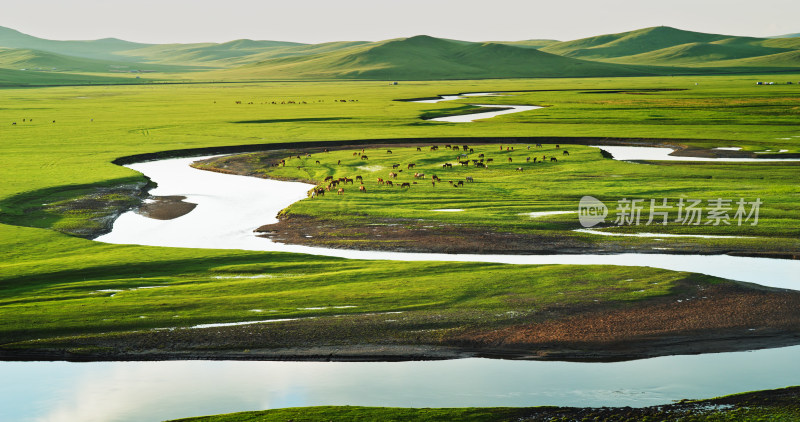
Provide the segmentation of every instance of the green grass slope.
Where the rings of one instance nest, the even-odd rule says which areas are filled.
[[[121,73],[135,71],[158,71],[165,72],[188,71],[193,69],[183,66],[171,66],[135,63],[120,61],[111,61],[90,59],[74,56],[70,56],[35,50],[25,49],[10,49],[0,47],[0,68],[16,70],[60,72],[70,73],[75,72],[110,73]]]
[[[574,76],[635,76],[655,73],[642,68],[591,62],[558,56],[533,49],[493,43],[470,43],[440,39],[427,36],[414,37],[373,43],[307,56],[272,59],[220,73],[216,76],[227,78],[245,78],[260,79],[283,78],[291,79],[310,78],[340,78],[389,80],[495,78]]]
[[[275,41],[258,41],[246,39],[242,39],[223,43],[163,44],[147,46],[118,52],[119,55],[154,63],[203,65],[204,66],[225,66],[227,62],[241,60],[250,56],[273,50],[279,50],[287,48],[305,46],[299,43]],[[257,61],[258,59],[245,60],[245,62]]]
[[[137,43],[111,38],[87,41],[64,41],[50,40],[34,37],[6,27],[0,27],[0,47],[39,50],[48,52],[94,59],[107,60],[124,60],[123,56],[116,56],[115,52],[145,47],[149,44]]]
[[[598,60],[634,55],[690,43],[709,43],[731,37],[725,35],[709,34],[682,30],[674,28],[661,26],[648,28],[622,33],[605,35],[564,42],[545,47],[540,50],[564,56]]]
[[[644,53],[605,60],[609,62],[620,63],[657,65],[702,65],[723,60],[732,60],[762,56],[787,52],[787,49],[745,44],[693,42]]]

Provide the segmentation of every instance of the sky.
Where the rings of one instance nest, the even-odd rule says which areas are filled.
[[[771,36],[800,32],[800,0],[671,0],[667,1],[637,0],[381,0],[224,0],[10,0],[0,10],[0,25],[42,38],[53,39],[96,39],[110,37],[145,43],[223,42],[242,38],[312,43],[349,40],[373,41],[417,35],[426,35],[471,41],[509,41],[531,39],[555,39],[564,41],[661,25],[701,32],[745,36]]]

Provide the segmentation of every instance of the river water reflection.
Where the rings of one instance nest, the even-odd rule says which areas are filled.
[[[758,351],[684,356],[671,356],[619,363],[591,363],[516,361],[481,359],[417,362],[307,362],[195,361],[71,363],[65,362],[0,362],[0,421],[103,421],[156,421],[174,418],[250,410],[317,405],[349,405],[417,407],[510,406],[558,405],[563,406],[649,406],[686,398],[707,398],[738,392],[800,384],[799,346]]]

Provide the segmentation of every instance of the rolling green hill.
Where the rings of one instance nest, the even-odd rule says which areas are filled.
[[[274,41],[258,41],[246,39],[242,39],[223,43],[173,44],[160,44],[116,52],[121,56],[153,63],[222,67],[229,65],[250,56],[274,50],[305,46],[305,44]],[[244,62],[256,61],[259,59],[244,60]]]
[[[119,61],[111,61],[91,59],[73,56],[69,56],[36,50],[24,49],[10,49],[0,47],[0,68],[16,70],[73,73],[118,73],[159,72],[184,72],[194,70],[185,66],[170,66]]]
[[[662,26],[615,34],[604,35],[559,43],[544,47],[540,50],[547,52],[564,56],[596,60],[601,60],[619,57],[631,56],[686,44],[691,43],[709,43],[726,39],[731,37],[722,35],[685,31],[669,27]]]
[[[360,45],[319,54],[272,59],[228,71],[214,72],[215,77],[257,79],[343,78],[389,80],[495,78],[569,76],[629,76],[653,74],[644,68],[598,63],[558,56],[534,49],[494,43],[472,43],[448,40],[425,36],[410,37]]]
[[[9,28],[0,27],[0,47],[20,49],[28,49],[93,59],[125,61],[125,57],[115,55],[115,52],[145,47],[149,44],[137,43],[111,38],[87,41],[64,41],[48,40],[31,36]]]
[[[686,31],[668,27],[654,27],[624,33],[605,35],[543,46],[542,51],[569,57],[608,63],[657,66],[677,66],[693,68],[729,68],[733,72],[744,72],[749,68],[763,70],[776,67],[787,68],[800,68],[800,63],[793,52],[800,51],[800,38],[776,38],[772,39],[748,37],[742,37]]]
[[[37,38],[12,29],[0,27],[0,68],[17,71],[5,73],[9,83],[48,79],[31,75],[32,71],[44,72],[113,74],[143,71],[170,73],[158,78],[199,80],[326,79],[420,80],[555,77],[603,77],[727,73],[779,72],[800,70],[800,38],[753,38],[685,31],[668,27],[655,27],[564,42],[549,40],[528,40],[512,42],[471,42],[422,36],[373,42],[361,41],[333,42],[317,44],[243,39],[222,43],[169,44],[141,44],[110,38],[91,41],[56,41]],[[12,81],[14,75],[24,77],[18,81]],[[70,78],[50,78],[66,81]]]

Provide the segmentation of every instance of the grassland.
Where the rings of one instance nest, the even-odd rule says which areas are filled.
[[[293,149],[308,141],[321,141],[480,137],[542,137],[567,145],[569,137],[638,137],[642,143],[674,143],[700,148],[739,146],[749,151],[786,149],[797,154],[799,100],[796,85],[756,86],[753,82],[770,77],[722,77],[411,82],[393,86],[380,82],[334,82],[62,87],[4,90],[0,102],[0,249],[4,258],[0,264],[0,342],[6,358],[33,355],[67,358],[119,358],[123,356],[232,356],[240,358],[281,350],[288,357],[320,345],[374,344],[389,347],[394,356],[453,356],[458,353],[544,351],[565,358],[563,333],[579,333],[589,339],[583,350],[596,356],[609,352],[630,357],[653,353],[653,344],[599,341],[609,334],[618,340],[669,325],[674,329],[659,339],[668,345],[671,335],[699,328],[688,324],[701,312],[742,316],[738,319],[714,318],[696,334],[711,341],[715,333],[736,336],[756,323],[769,333],[791,334],[797,330],[795,294],[742,286],[708,277],[648,269],[592,268],[562,266],[514,267],[502,265],[362,262],[286,254],[180,249],[101,244],[50,230],[79,227],[97,217],[92,212],[52,207],[118,187],[147,183],[141,175],[110,162],[122,156],[182,149],[282,143]],[[796,218],[797,191],[789,185],[793,169],[788,165],[761,166],[693,165],[692,172],[716,177],[769,194],[784,206],[764,214],[779,219],[763,226],[761,234],[779,239]],[[547,108],[464,125],[421,121],[421,114],[448,106],[393,101],[455,92],[512,91],[512,97],[481,98],[481,103],[543,105]],[[645,188],[663,172],[682,176],[690,193],[689,175],[672,166],[636,166],[600,160],[607,171],[619,172],[631,181],[647,182],[633,193],[652,193]],[[584,320],[613,315],[609,321],[653,319],[654,325],[639,331],[613,331],[614,327],[636,327],[612,324],[594,333],[570,331]],[[153,330],[201,324],[312,317],[279,323],[211,329]],[[702,291],[715,299],[704,309],[700,300],[675,307],[676,300],[695,296]],[[598,158],[590,150],[569,146],[576,162]],[[746,348],[753,345],[706,344],[706,350]],[[708,192],[737,194],[739,189],[712,184]],[[375,349],[348,350],[352,356],[381,353]],[[581,171],[576,164],[559,161],[557,168]],[[609,195],[625,192],[621,187],[604,186]],[[401,318],[387,318],[379,312],[404,312]],[[540,202],[530,211],[553,208]],[[506,335],[505,339],[484,335],[494,331]],[[558,334],[541,341],[544,330]],[[458,101],[452,105],[455,110],[470,101]],[[761,179],[779,179],[769,187]],[[429,329],[420,338],[411,333]],[[684,323],[675,325],[676,311]],[[400,320],[395,328],[386,319]],[[659,195],[665,187],[653,185]]]
[[[359,192],[358,186],[341,184],[345,195],[336,194],[338,186],[323,196],[294,204],[282,213],[283,224],[262,227],[261,231],[279,231],[282,240],[334,247],[473,253],[478,252],[541,253],[673,250],[692,253],[794,253],[800,252],[797,179],[797,163],[762,163],[641,164],[604,159],[597,148],[564,144],[558,149],[554,143],[535,148],[535,141],[528,144],[470,145],[471,152],[450,150],[440,143],[440,149],[384,146],[321,152],[295,158],[283,151],[224,157],[196,167],[285,180],[313,181],[320,189],[327,186],[326,178],[363,177],[366,193]],[[709,225],[705,216],[699,226],[675,222],[679,198],[702,199],[704,204],[715,198],[729,198],[734,202],[744,197],[763,200],[758,226],[750,223]],[[590,194],[609,204],[611,210],[604,227],[620,233],[655,233],[727,236],[731,238],[641,238],[598,236],[573,231],[582,228],[576,213],[532,218],[529,212],[575,211],[582,196]],[[616,200],[639,198],[647,202],[639,225],[614,225],[619,213]],[[665,197],[672,206],[669,224],[663,226],[658,218],[648,225],[650,197],[660,202]],[[493,161],[484,168],[458,163],[480,158]],[[378,182],[378,178],[393,182],[393,186]],[[457,209],[461,212],[441,212],[437,209]],[[407,228],[398,234],[397,225]],[[442,181],[431,180],[436,174]],[[397,171],[395,179],[388,174]],[[412,185],[401,189],[401,183]],[[447,162],[455,166],[443,168]]]

